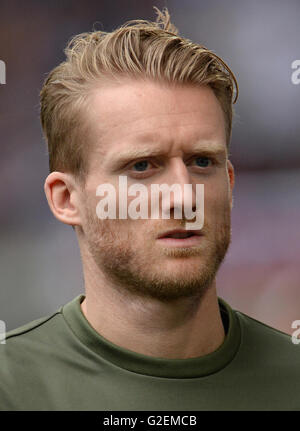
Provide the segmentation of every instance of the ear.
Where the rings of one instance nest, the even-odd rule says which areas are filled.
[[[227,170],[229,179],[230,187],[230,194],[231,210],[233,207],[233,190],[235,182],[235,179],[234,168],[230,160],[227,160]]]
[[[81,221],[79,207],[80,198],[79,187],[74,178],[71,174],[59,172],[51,172],[45,180],[44,189],[49,206],[54,216],[60,221],[66,224],[75,226],[76,225],[81,225]]]

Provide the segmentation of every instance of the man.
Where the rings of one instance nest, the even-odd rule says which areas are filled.
[[[230,245],[232,197],[234,182],[234,169],[228,158],[231,131],[234,75],[222,60],[206,48],[179,37],[176,29],[169,21],[169,14],[158,11],[163,28],[157,23],[141,21],[125,25],[111,33],[95,32],[76,36],[66,49],[67,60],[50,73],[41,92],[41,119],[49,150],[50,172],[45,182],[45,191],[50,208],[57,219],[75,229],[83,263],[85,292],[52,314],[9,332],[1,349],[0,404],[3,410],[277,410],[300,409],[299,349],[287,335],[232,309],[217,293],[215,277]],[[120,191],[120,177],[143,192],[150,191],[152,185],[178,185],[183,194],[173,192],[168,203],[161,194],[158,201],[159,217],[120,217],[126,199],[127,211],[135,196]],[[101,218],[99,187],[106,183],[117,193],[107,203],[115,206],[117,217]],[[201,210],[199,191],[203,190],[204,223],[191,227],[192,220],[183,210],[181,218],[175,217],[178,207],[185,209],[189,203],[195,218]],[[152,194],[145,194],[139,209],[152,206]],[[189,196],[185,185],[191,185]],[[170,218],[162,217],[169,210]]]

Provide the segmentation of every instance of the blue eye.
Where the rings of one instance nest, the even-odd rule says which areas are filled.
[[[210,159],[206,157],[197,157],[196,160],[198,166],[201,167],[207,167],[209,165]]]
[[[144,161],[140,161],[134,164],[134,165],[132,166],[137,168],[137,171],[141,172],[145,170],[148,166],[148,163],[150,163],[146,160],[142,160]]]

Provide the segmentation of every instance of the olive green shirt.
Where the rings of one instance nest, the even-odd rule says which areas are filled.
[[[167,359],[139,354],[111,343],[92,328],[82,312],[80,305],[85,295],[80,295],[50,315],[34,321],[7,333],[5,344],[0,344],[0,410],[99,410],[199,411],[204,410],[300,410],[300,345],[293,344],[290,336],[231,308],[222,298],[218,298],[219,305],[226,335],[222,345],[215,351],[202,357],[186,359]]]

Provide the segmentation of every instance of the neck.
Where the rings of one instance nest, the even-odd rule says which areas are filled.
[[[126,349],[145,355],[169,359],[183,359],[204,356],[216,350],[224,341],[225,333],[219,308],[215,281],[200,299],[190,298],[183,298],[167,302],[163,302],[153,298],[137,296],[124,289],[117,288],[95,267],[91,268],[92,264],[84,264],[84,271],[86,296],[81,305],[82,312],[92,327],[102,336],[111,342]]]

